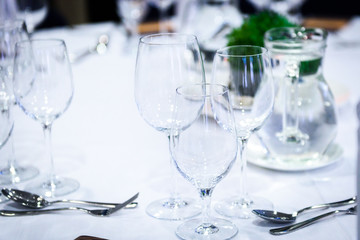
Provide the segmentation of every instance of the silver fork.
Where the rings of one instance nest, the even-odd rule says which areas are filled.
[[[4,210],[0,210],[0,216],[12,217],[16,216],[37,215],[45,213],[61,211],[68,210],[79,210],[87,213],[94,216],[107,216],[123,208],[127,205],[132,202],[138,197],[139,193],[137,193],[132,197],[128,200],[120,204],[119,204],[114,208],[98,209],[94,209],[90,210],[85,208],[77,207],[58,208],[50,209],[38,210],[20,211]]]
[[[279,228],[271,229],[269,231],[271,234],[276,235],[281,235],[286,234],[305,227],[310,225],[326,217],[334,215],[347,214],[352,215],[356,215],[357,213],[357,206],[355,206],[345,210],[338,210],[329,212],[298,223]]]

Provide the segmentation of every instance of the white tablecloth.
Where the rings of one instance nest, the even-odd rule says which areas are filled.
[[[70,52],[76,52],[94,44],[101,33],[110,33],[110,44],[108,53],[100,56],[93,55],[73,65],[75,92],[70,108],[53,125],[53,145],[56,171],[59,175],[77,179],[80,183],[79,190],[65,197],[71,199],[83,199],[97,201],[120,202],[140,191],[138,209],[120,211],[109,217],[95,217],[79,212],[68,212],[36,216],[18,217],[0,217],[0,239],[74,239],[81,235],[89,235],[112,239],[176,239],[175,229],[182,221],[162,221],[148,216],[145,212],[145,208],[151,201],[168,196],[169,188],[169,155],[166,137],[146,124],[139,114],[134,99],[133,89],[135,60],[135,54],[124,53],[125,38],[121,27],[110,23],[79,26],[72,29],[55,29],[36,33],[34,38],[64,38]],[[274,203],[275,209],[290,212],[314,204],[345,199],[356,195],[356,180],[357,140],[356,133],[358,125],[355,108],[360,96],[360,44],[354,47],[342,46],[338,43],[339,36],[331,33],[324,63],[324,74],[333,89],[339,104],[339,129],[336,141],[344,150],[341,160],[328,166],[314,170],[296,172],[276,171],[262,168],[249,164],[247,185],[250,194],[266,197]],[[240,231],[234,239],[243,239],[244,234],[250,234],[253,239],[299,239],[356,240],[356,216],[338,216],[284,236],[273,236],[268,233],[269,227],[278,226],[255,218],[250,220],[232,219]],[[32,165],[40,169],[42,175],[48,171],[49,164],[43,153],[43,137],[40,124],[27,116],[17,108],[14,113],[16,118],[14,137],[18,163],[22,165]],[[213,203],[220,200],[234,190],[239,171],[238,165],[230,173],[214,190]],[[187,196],[198,197],[194,187],[180,177],[180,192]],[[316,212],[303,215],[302,220],[320,213]],[[4,163],[6,155],[0,152],[0,161]],[[25,188],[29,181],[15,186],[19,188]],[[0,208],[10,208],[9,203],[0,204]]]

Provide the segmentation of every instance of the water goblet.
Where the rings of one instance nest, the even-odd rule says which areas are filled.
[[[252,133],[258,131],[272,112],[274,101],[274,87],[269,57],[267,49],[256,46],[245,46],[232,46],[219,49],[216,53],[214,59],[212,73],[212,82],[225,84],[229,86],[230,90],[231,104],[233,108],[238,139],[238,163],[240,163],[240,192],[238,196],[231,197],[222,201],[215,205],[215,210],[224,216],[242,218],[250,218],[252,215],[251,210],[257,206],[270,210],[273,206],[269,200],[262,198],[248,195],[246,188],[246,168],[247,162],[245,152],[248,140]]]
[[[2,98],[6,99],[6,106],[7,110],[2,113],[11,115],[12,109],[15,105],[15,102],[12,88],[13,74],[13,64],[15,53],[15,44],[19,41],[28,39],[28,35],[25,24],[23,20],[9,20],[0,24],[0,74],[2,94]],[[9,154],[6,156],[7,160],[7,166],[0,168],[0,184],[10,184],[19,183],[33,178],[38,175],[39,171],[35,167],[29,166],[22,166],[17,163],[15,154],[14,141],[12,131],[10,131],[6,142],[8,143],[3,142],[3,147],[8,149]],[[13,118],[11,117],[9,124],[13,125]],[[5,134],[7,131],[7,127],[4,127]],[[2,104],[5,104],[4,100]]]
[[[181,174],[197,188],[202,201],[203,210],[201,218],[188,220],[179,226],[176,231],[177,236],[183,239],[229,239],[238,233],[237,227],[229,221],[224,219],[211,217],[210,211],[211,207],[211,195],[217,183],[226,176],[236,159],[237,151],[237,140],[233,113],[229,100],[229,92],[227,87],[217,84],[189,84],[178,87],[176,97],[173,126],[170,139],[171,139],[170,150],[177,169]]]
[[[135,77],[135,99],[139,112],[144,120],[151,126],[157,130],[164,133],[169,138],[172,122],[173,122],[172,115],[174,108],[175,91],[178,86],[187,83],[205,83],[205,77],[202,60],[197,39],[196,37],[192,35],[173,33],[164,33],[145,36],[140,39],[137,55]],[[173,179],[172,193],[169,198],[158,200],[151,203],[146,210],[149,215],[159,219],[174,220],[179,220],[191,217],[200,213],[200,208],[193,199],[179,197],[177,192],[175,179]],[[175,171],[174,165],[170,170]]]
[[[53,122],[63,114],[68,108],[72,100],[73,94],[73,85],[71,68],[65,43],[63,40],[52,39],[54,40],[30,40],[18,42],[15,49],[16,53],[14,64],[14,77],[13,88],[16,101],[25,114],[37,121],[42,125],[45,139],[46,151],[46,156],[49,160],[51,165],[48,179],[39,183],[33,183],[26,188],[43,196],[52,197],[64,195],[74,191],[79,188],[79,183],[75,180],[67,178],[61,178],[55,174],[54,167],[54,162],[51,147],[51,130]]]

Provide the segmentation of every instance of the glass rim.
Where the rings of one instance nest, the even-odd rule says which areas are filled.
[[[27,44],[29,44],[41,42],[45,42],[49,43],[47,46],[48,47],[58,46],[63,45],[65,46],[66,45],[64,40],[62,39],[54,38],[50,38],[52,39],[33,39],[23,40],[16,42],[15,47],[22,47]],[[52,43],[54,43],[55,44],[49,44]]]
[[[246,57],[260,56],[268,53],[268,49],[264,47],[253,45],[232,45],[234,46],[229,46],[221,48],[216,51],[216,55],[218,55],[224,57],[237,57],[241,58]],[[260,51],[259,53],[247,54],[230,54],[224,52],[227,51],[230,49],[235,49],[235,48],[254,49],[259,49]]]
[[[205,93],[201,94],[187,94],[179,90],[192,86],[202,86],[206,87],[211,86],[221,87],[223,90],[216,94],[215,94],[216,96],[220,96],[226,93],[229,93],[229,88],[226,86],[221,84],[213,83],[192,83],[194,84],[188,83],[190,84],[185,84],[180,86],[176,88],[176,93],[182,96],[193,96],[206,97],[210,97],[214,95],[212,94],[210,92],[210,94],[205,91]]]
[[[187,39],[189,39],[197,42],[197,38],[196,36],[192,34],[180,33],[155,33],[157,34],[152,34],[144,36],[139,39],[139,43],[150,45],[175,45],[184,44],[188,41],[184,40],[181,40],[177,42],[164,43],[157,41],[151,41],[151,39],[161,37],[170,37],[175,36],[180,37],[184,37]]]
[[[305,32],[309,31],[316,32],[321,32],[323,35],[324,39],[326,39],[328,34],[328,32],[326,29],[318,27],[304,27],[298,26],[300,27],[278,27],[272,28],[266,31],[264,35],[264,41],[272,41],[268,38],[272,35],[271,34],[278,32],[284,32],[288,31],[293,30],[297,32]]]

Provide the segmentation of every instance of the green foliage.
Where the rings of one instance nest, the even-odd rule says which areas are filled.
[[[228,46],[239,45],[247,45],[264,46],[263,38],[266,31],[272,28],[277,27],[295,27],[299,25],[291,22],[284,16],[274,12],[266,10],[258,13],[259,14],[252,15],[244,21],[243,25],[238,28],[233,29],[231,33],[227,36],[228,40]]]

